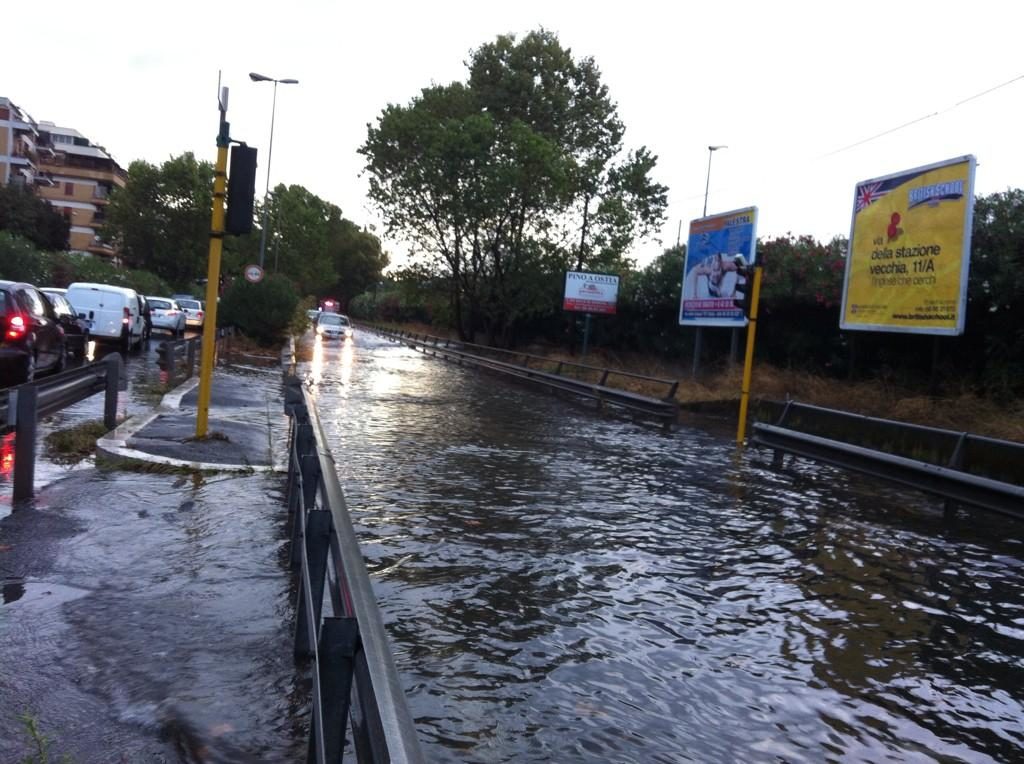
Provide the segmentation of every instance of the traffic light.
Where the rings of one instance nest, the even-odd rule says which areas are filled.
[[[257,162],[257,149],[243,144],[238,144],[231,147],[230,168],[227,197],[227,209],[225,225],[225,233],[237,235],[250,233],[253,227],[253,215]]]
[[[747,319],[750,319],[752,315],[753,291],[753,267],[748,267],[740,274],[743,279],[742,283],[738,283],[733,302],[735,307],[740,308]]]
[[[748,265],[744,259],[743,262],[736,262],[736,271],[743,282],[737,282],[732,304],[742,310],[744,316],[750,318],[754,308],[754,273],[755,265]]]

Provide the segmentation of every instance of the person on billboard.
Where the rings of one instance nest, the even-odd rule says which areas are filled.
[[[715,253],[707,257],[693,268],[687,275],[684,287],[684,299],[707,299],[730,298],[734,296],[738,279],[737,269],[733,259],[721,253]]]

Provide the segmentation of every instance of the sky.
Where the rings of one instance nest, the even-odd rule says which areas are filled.
[[[707,192],[707,214],[756,205],[759,211],[758,235],[848,236],[856,182],[967,154],[977,156],[976,192],[982,195],[1024,186],[1024,48],[1020,43],[1024,4],[985,0],[975,2],[866,0],[858,3],[720,1],[716,3],[522,0],[512,3],[438,1],[353,4],[329,0],[178,2],[157,5],[141,2],[48,0],[44,16],[24,19],[22,33],[7,33],[0,68],[0,91],[37,119],[75,128],[109,151],[123,167],[138,158],[157,164],[186,150],[212,162],[216,156],[218,73],[230,92],[228,116],[232,137],[260,148],[257,194],[264,191],[274,85],[249,81],[248,72],[299,80],[299,85],[278,85],[270,184],[299,184],[340,207],[346,217],[383,232],[382,220],[365,196],[368,185],[357,150],[385,106],[408,103],[426,86],[466,80],[469,52],[499,35],[548,28],[578,57],[594,57],[626,128],[625,148],[645,146],[659,158],[653,177],[670,188],[667,219],[658,239],[638,243],[631,254],[642,267],[672,244],[704,210],[710,144],[727,146],[713,153]],[[397,265],[407,258],[402,240],[383,240]]]

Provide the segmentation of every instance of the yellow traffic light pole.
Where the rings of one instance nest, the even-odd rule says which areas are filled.
[[[212,376],[215,355],[218,289],[225,223],[225,203],[227,183],[227,168],[229,139],[229,125],[226,120],[227,100],[227,87],[221,91],[220,108],[220,123],[218,135],[210,235],[208,272],[206,291],[206,307],[202,338],[202,349],[196,429],[196,438],[203,438],[207,435]]]
[[[762,266],[753,266],[753,281],[751,302],[743,376],[740,404],[737,437],[737,445],[744,446],[749,394],[751,383],[753,358],[762,270]]]

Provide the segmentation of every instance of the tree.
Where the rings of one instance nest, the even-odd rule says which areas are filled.
[[[505,35],[471,53],[468,82],[426,88],[407,106],[386,106],[361,149],[370,178],[370,195],[382,212],[390,233],[401,233],[421,252],[431,272],[450,284],[452,313],[461,336],[469,338],[482,328],[494,339],[509,344],[519,323],[550,308],[544,286],[570,266],[617,268],[637,237],[651,233],[663,220],[666,189],[650,179],[656,160],[645,148],[627,154],[622,147],[623,128],[592,58],[577,62],[550,31],[538,30],[518,40]]]
[[[148,269],[170,282],[181,285],[189,284],[204,274],[207,259],[214,170],[212,163],[198,160],[189,152],[168,160],[158,167],[141,160],[130,163],[126,187],[113,189],[107,209],[104,236],[118,242],[125,262],[131,267]]]
[[[37,197],[31,190],[12,185],[0,185],[0,231],[5,231],[12,235],[22,236],[43,250],[67,250],[70,225],[67,219],[53,208],[50,203]]]

